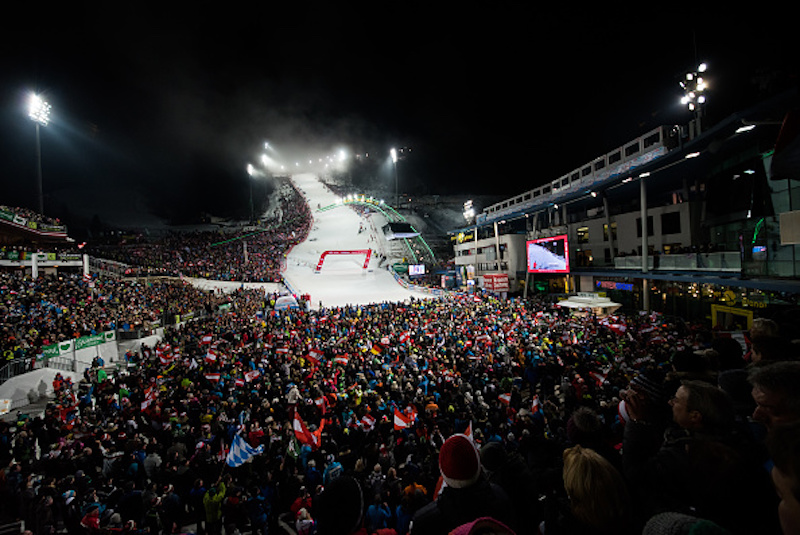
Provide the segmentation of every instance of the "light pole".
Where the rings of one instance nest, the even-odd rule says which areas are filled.
[[[247,172],[249,176],[248,180],[249,190],[249,198],[250,218],[250,222],[252,225],[254,218],[253,194],[252,191],[252,183],[254,172],[254,168],[251,164],[247,164]]]
[[[395,196],[396,200],[395,205],[399,211],[399,201],[398,178],[397,163],[398,159],[397,150],[393,147],[390,152],[394,167],[395,181]]]
[[[35,94],[31,96],[29,108],[29,118],[33,120],[35,124],[36,134],[37,181],[38,209],[39,213],[43,215],[44,211],[43,189],[42,182],[41,149],[40,136],[40,126],[46,126],[49,121],[51,106],[39,96]]]

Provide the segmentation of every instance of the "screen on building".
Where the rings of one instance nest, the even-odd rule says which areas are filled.
[[[552,237],[527,241],[527,266],[528,272],[535,273],[569,273],[569,253],[567,235],[561,235]]]
[[[410,276],[417,276],[425,274],[425,265],[423,264],[408,265],[408,272]]]

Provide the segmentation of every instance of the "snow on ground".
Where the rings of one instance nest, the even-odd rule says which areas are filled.
[[[347,205],[328,210],[319,210],[336,203],[338,197],[313,174],[299,174],[290,179],[304,196],[314,219],[313,226],[306,240],[293,248],[286,258],[286,268],[283,275],[290,291],[298,295],[309,294],[311,308],[369,304],[384,302],[402,302],[411,299],[431,298],[431,294],[404,288],[385,267],[398,259],[391,258],[389,248],[381,230],[386,221],[384,216],[374,212],[365,218]],[[249,288],[259,287],[270,293],[285,291],[283,285],[272,283],[247,283],[198,279],[187,279],[198,288],[229,293],[241,287]],[[326,251],[361,250],[373,250],[367,270],[363,268],[365,255],[328,255],[320,272],[315,271],[322,253]]]
[[[335,203],[338,197],[332,192],[313,174],[293,175],[292,180],[298,189],[305,197],[314,218],[313,226],[306,240],[296,246],[288,255],[284,277],[292,289],[299,294],[309,294],[314,308],[320,305],[327,307],[376,303],[386,301],[405,301],[411,298],[431,298],[430,294],[404,288],[385,267],[390,261],[382,260],[381,255],[388,256],[387,245],[381,229],[386,220],[379,214],[373,213],[365,219],[348,205],[325,211],[318,210]],[[321,271],[316,273],[316,267],[322,253],[329,250],[357,250],[372,249],[373,253],[367,270],[363,269],[365,255],[328,255]],[[359,233],[362,223],[365,230]]]

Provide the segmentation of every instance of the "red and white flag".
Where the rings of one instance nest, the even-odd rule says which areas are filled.
[[[211,344],[213,340],[213,336],[210,334],[205,334],[201,339],[201,344]]]
[[[510,393],[503,393],[498,396],[499,400],[506,405],[510,405],[511,397]]]
[[[333,359],[335,363],[340,365],[345,366],[348,364],[348,358],[344,356],[337,356]]]
[[[244,375],[245,381],[250,382],[251,382],[260,376],[260,372],[257,370],[251,370],[253,371],[246,372]]]
[[[409,331],[405,331],[399,335],[398,340],[400,343],[404,343],[408,341],[410,337],[410,335]]]
[[[157,396],[157,390],[153,385],[145,389],[145,400],[141,404],[141,410],[144,410],[150,406]]]
[[[416,417],[416,413],[406,414],[402,413],[395,408],[394,413],[394,430],[400,430],[408,428],[413,424]]]
[[[320,446],[321,440],[321,434],[324,427],[325,421],[323,418],[318,429],[313,432],[308,429],[299,414],[299,411],[295,411],[294,414],[293,425],[293,429],[295,436],[300,443],[310,445],[315,450]]]
[[[375,426],[376,420],[372,415],[368,414],[361,418],[359,425],[363,430],[368,431],[373,430]]]
[[[205,376],[206,379],[212,382],[219,382],[221,378],[221,377],[220,373],[206,373]]]
[[[589,374],[595,381],[597,385],[598,386],[602,386],[602,384],[606,381],[607,373],[603,373],[598,371],[590,371]]]
[[[538,394],[534,394],[532,399],[531,410],[534,414],[542,410],[541,407],[541,403],[539,399]]]

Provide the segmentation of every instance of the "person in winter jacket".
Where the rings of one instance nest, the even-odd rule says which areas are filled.
[[[221,506],[226,494],[226,485],[222,480],[218,480],[218,482],[207,491],[203,498],[203,504],[205,512],[206,530],[209,535],[220,535],[222,528],[222,511]]]

